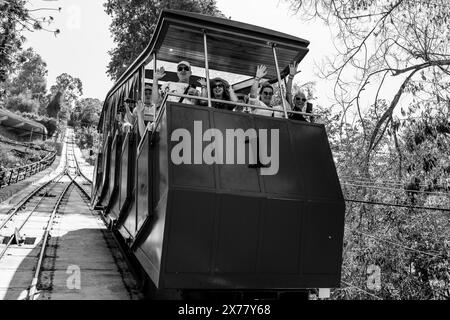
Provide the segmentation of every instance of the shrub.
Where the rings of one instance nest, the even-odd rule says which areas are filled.
[[[5,108],[11,111],[15,111],[24,112],[34,113],[38,111],[39,107],[40,106],[39,101],[35,100],[32,99],[25,94],[18,94],[20,95],[15,95],[7,98],[5,101]]]

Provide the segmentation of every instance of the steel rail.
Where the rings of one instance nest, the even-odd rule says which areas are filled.
[[[66,153],[65,166],[63,171],[54,178],[50,180],[34,190],[27,196],[15,206],[14,210],[7,216],[0,226],[1,231],[9,221],[10,222],[12,218],[19,210],[25,204],[33,197],[50,184],[53,183],[53,185],[47,189],[42,197],[38,200],[37,204],[33,207],[28,215],[19,227],[20,228],[15,228],[14,232],[17,230],[19,233],[23,227],[28,221],[44,198],[45,198],[47,193],[55,187],[56,185],[67,172],[68,161],[67,160],[67,144],[66,147]],[[5,247],[0,253],[0,260],[2,258],[11,245],[14,238],[12,234]],[[15,240],[18,241],[18,239]]]
[[[49,220],[47,224],[46,229],[44,233],[41,249],[38,262],[36,266],[35,273],[29,290],[27,295],[26,300],[34,300],[34,296],[36,295],[37,286],[44,256],[46,249],[48,239],[53,223],[54,218],[61,202],[67,191],[74,181],[72,180],[64,189],[60,195],[53,209]]]
[[[77,171],[81,177],[82,177],[88,182],[91,184],[92,184],[92,181],[84,175],[84,174],[81,170],[80,166],[77,160],[77,156],[76,158],[75,153],[73,145],[72,144],[73,155],[77,169]]]
[[[54,185],[49,188],[45,193],[39,200],[37,204],[33,207],[28,215],[19,227],[14,229],[14,233],[17,229],[17,232],[20,232],[23,227],[28,221],[31,216],[32,216],[36,209],[42,201],[46,196],[47,192],[51,190],[56,186],[57,182],[61,179],[64,174],[62,174],[60,178],[56,181],[52,180],[51,182],[54,182]],[[5,248],[0,252],[0,259],[2,259],[4,255],[11,245],[14,238],[13,235],[12,235],[6,244]],[[11,220],[5,222],[2,226],[4,226],[4,225]],[[18,242],[18,239],[16,239],[16,242]]]
[[[86,191],[84,188],[82,188],[80,184],[75,180],[76,179],[76,175],[75,178],[73,178],[73,182],[81,191],[88,199],[89,200],[88,204],[90,204],[91,197],[90,196]]]
[[[75,154],[74,155],[73,140],[69,138],[66,142],[66,160],[64,174],[68,176],[72,180],[65,188],[60,195],[53,209],[49,220],[46,227],[44,234],[40,253],[38,261],[36,266],[35,273],[30,286],[26,299],[29,300],[34,300],[35,296],[37,292],[37,286],[39,282],[39,277],[50,233],[51,228],[52,230],[53,221],[63,198],[72,184],[78,187],[85,196],[89,199],[90,198],[86,191],[81,187],[79,183],[75,180],[78,175],[79,177],[81,172],[79,169]],[[72,148],[72,156],[76,165],[76,174],[73,178],[67,169],[68,165],[68,148],[69,144]]]
[[[75,151],[74,146],[73,137],[70,137],[71,141],[70,143],[72,148],[72,153],[74,161],[76,166],[76,170],[77,174],[81,176],[83,178],[90,184],[92,185],[92,180],[91,180],[85,176],[81,170],[80,166],[75,155]],[[67,147],[66,149],[66,159],[67,157]]]
[[[0,230],[7,224],[12,217],[13,216],[17,213],[20,208],[25,204],[34,196],[41,190],[53,181],[55,179],[51,180],[38,187],[34,190],[27,196],[20,201],[19,204],[16,205],[13,210],[0,225]]]

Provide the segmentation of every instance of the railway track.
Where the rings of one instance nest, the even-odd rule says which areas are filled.
[[[141,296],[133,277],[111,232],[107,230],[99,215],[89,209],[90,200],[89,191],[92,182],[81,173],[74,151],[73,135],[70,131],[66,139],[66,157],[63,171],[46,183],[38,187],[8,212],[0,217],[0,299],[25,299],[29,300],[46,299],[139,299]]]

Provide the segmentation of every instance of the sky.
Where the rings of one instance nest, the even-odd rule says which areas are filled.
[[[61,12],[45,11],[40,12],[54,16],[54,22],[46,28],[54,29],[58,28],[62,32],[56,36],[49,32],[29,32],[25,34],[27,40],[24,47],[32,47],[46,60],[48,71],[48,88],[54,83],[57,76],[64,72],[81,79],[83,86],[83,96],[103,99],[113,83],[106,74],[106,69],[109,59],[108,51],[115,47],[109,29],[111,19],[104,11],[102,0],[65,0],[53,1],[35,0],[30,8],[53,8],[62,7]],[[317,24],[313,28],[304,24],[288,10],[287,3],[274,0],[253,1],[217,0],[217,6],[226,16],[236,20],[272,29],[310,40],[310,52],[298,68],[303,71],[295,78],[300,83],[305,82],[315,77],[313,67],[313,61],[321,57],[323,52],[328,52],[331,48],[329,39],[330,34],[325,26]],[[312,38],[321,39],[321,41],[311,41]]]
[[[54,17],[53,23],[46,28],[53,29],[58,28],[61,32],[56,36],[50,32],[38,31],[25,33],[27,40],[23,48],[33,47],[42,57],[47,64],[48,74],[48,88],[55,83],[56,77],[64,72],[79,78],[83,84],[83,97],[99,98],[103,100],[112,84],[106,73],[106,69],[109,59],[108,51],[115,47],[109,30],[111,19],[103,10],[103,1],[95,0],[67,0],[51,1],[33,0],[33,8],[53,8],[62,7],[61,12],[45,11],[40,12]]]
[[[33,0],[31,8],[53,8],[62,7],[61,12],[47,11],[40,11],[54,17],[54,23],[47,28],[58,28],[62,32],[56,36],[50,32],[28,32],[24,35],[28,38],[23,48],[31,46],[39,53],[47,64],[48,72],[48,88],[55,83],[56,76],[65,72],[75,77],[80,78],[83,84],[83,97],[97,98],[103,100],[113,84],[106,73],[107,66],[109,59],[108,51],[115,47],[109,29],[111,18],[105,13],[102,0]],[[328,56],[332,55],[335,51],[332,39],[332,30],[320,21],[306,22],[302,20],[289,9],[289,2],[282,0],[217,0],[217,6],[225,15],[233,20],[244,22],[290,34],[310,41],[309,52],[298,68],[302,72],[296,76],[294,81],[300,85],[309,81],[316,81],[316,103],[329,106],[332,102],[333,90],[333,82],[319,78],[317,65]],[[394,86],[387,86],[391,91]]]

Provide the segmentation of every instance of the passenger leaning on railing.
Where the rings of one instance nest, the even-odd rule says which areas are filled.
[[[211,80],[210,79],[210,84],[211,98],[214,99],[227,101],[238,102],[238,99],[232,88],[227,81],[219,77],[217,77]],[[212,107],[219,109],[232,110],[235,108],[235,105],[218,102],[212,102]],[[207,98],[208,96],[207,90],[206,79],[203,78],[198,81],[202,88],[201,93],[201,97]],[[207,105],[207,101],[201,99],[200,104]]]
[[[283,105],[272,105],[272,101],[274,90],[272,86],[268,83],[263,83],[259,90],[259,99],[258,96],[258,89],[260,80],[267,74],[267,67],[264,65],[258,65],[257,69],[253,84],[250,91],[249,102],[250,105],[278,110],[283,111]],[[254,114],[280,118],[285,116],[283,112],[277,112],[269,110],[259,109],[255,109],[251,112]],[[290,106],[287,102],[286,105],[287,110],[290,110]]]

